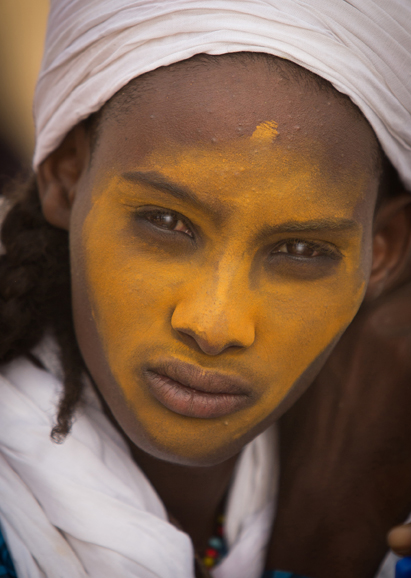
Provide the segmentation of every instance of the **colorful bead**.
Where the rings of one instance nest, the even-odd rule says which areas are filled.
[[[217,519],[217,523],[216,534],[209,539],[208,543],[208,547],[202,560],[205,567],[209,569],[213,568],[217,564],[225,557],[228,551],[226,543],[224,539],[224,533],[223,529],[224,521],[224,516],[220,515]]]
[[[207,556],[203,558],[203,564],[208,568],[212,568],[215,564],[215,559],[210,557],[207,557]]]
[[[211,537],[208,543],[210,547],[218,550],[223,547],[223,542],[221,538],[219,537]]]

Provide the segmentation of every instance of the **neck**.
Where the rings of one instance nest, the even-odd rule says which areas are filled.
[[[201,556],[206,549],[208,540],[213,533],[217,515],[230,483],[237,458],[237,455],[218,465],[207,467],[192,467],[178,465],[159,460],[144,452],[129,441],[133,457],[150,481],[160,497],[166,508],[171,520],[175,519],[180,527],[191,537],[195,549]]]
[[[171,522],[189,535],[193,543],[195,551],[202,556],[213,533],[218,512],[229,487],[238,455],[234,456],[228,460],[217,465],[206,467],[192,467],[178,465],[160,460],[143,451],[127,438],[97,388],[95,387],[97,393],[102,403],[106,415],[119,432],[124,436],[129,446],[134,459],[151,483],[165,506]]]

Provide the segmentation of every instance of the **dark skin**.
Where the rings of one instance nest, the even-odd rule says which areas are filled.
[[[231,61],[222,61],[219,66],[185,71],[182,66],[173,72],[172,83],[178,88],[170,92],[170,77],[167,72],[158,74],[146,101],[144,94],[124,116],[121,123],[103,117],[100,141],[90,166],[90,144],[83,126],[76,127],[63,143],[40,167],[38,178],[44,214],[53,225],[67,229],[76,237],[91,205],[90,186],[109,165],[117,170],[129,168],[163,135],[164,125],[185,144],[215,138],[225,140],[251,135],[258,123],[274,116],[286,128],[284,132],[291,145],[299,137],[292,127],[303,124],[312,139],[323,142],[329,152],[329,169],[338,172],[344,163],[359,162],[366,173],[375,163],[376,142],[370,127],[351,111],[345,111],[339,99],[311,88],[310,108],[304,95],[308,89],[269,74],[265,65],[237,66]],[[373,461],[374,452],[389,451],[384,444],[385,439],[404,439],[387,417],[384,404],[371,411],[367,393],[352,387],[349,380],[343,380],[337,392],[326,387],[328,373],[347,351],[343,339],[314,385],[281,421],[281,478],[279,510],[268,554],[267,566],[308,573],[318,578],[330,576],[371,576],[384,552],[385,531],[401,520],[401,514],[409,508],[405,488],[410,487],[407,469],[390,470],[372,496],[368,490],[372,470],[358,456],[358,444],[345,441],[360,439],[363,452]],[[137,435],[138,427],[129,408],[111,382],[103,349],[88,345],[98,341],[95,327],[89,323],[87,287],[76,291],[75,310],[77,336],[86,362],[114,420],[129,440],[133,455],[156,489],[169,512],[190,535],[197,551],[203,551],[212,530],[217,510],[229,485],[239,448],[234,445],[215,458],[206,457],[202,464],[193,464],[179,456],[161,459],[161,448],[151,448],[149,436]],[[408,197],[402,195],[387,203],[377,212],[373,242],[364,254],[368,279],[367,307],[394,286],[405,266],[410,230],[407,211]],[[347,503],[359,477],[362,481],[367,504],[359,525],[367,526],[371,516],[382,516],[372,536],[359,534],[366,545],[358,574],[353,574],[353,564],[343,565],[347,547],[358,543],[358,534],[342,540],[338,536],[329,549],[333,556],[311,555],[314,550],[321,552],[331,524],[347,512]],[[300,384],[264,421],[255,425],[243,444],[281,415],[311,383],[313,375],[309,371]],[[371,227],[379,182],[375,177],[355,214],[364,227]],[[301,497],[308,488],[318,521],[314,532],[302,523]],[[183,337],[184,345],[199,354],[212,351],[213,344],[186,333]],[[394,506],[381,508],[387,489],[400,480],[402,489]],[[326,494],[322,484],[324,468],[336,454],[336,447],[346,449],[327,479]],[[364,425],[368,409],[371,422],[378,412],[381,436],[376,439]],[[389,401],[394,408],[405,407],[403,386],[391,391]],[[278,90],[268,101],[265,91],[256,89],[263,78],[265,83],[276,82]],[[204,97],[210,103],[209,88],[213,80],[223,88],[212,93],[213,115],[206,111]],[[341,426],[328,433],[328,418],[337,413]],[[346,526],[358,525],[358,509],[354,508],[351,516],[346,516]],[[157,119],[153,126],[141,121],[149,111]],[[141,134],[149,130],[147,140],[134,138],[137,130]],[[354,402],[340,406],[337,401],[351,396]],[[321,358],[314,366],[317,374],[325,360]],[[341,477],[341,463],[351,464]],[[324,446],[313,441],[322,438],[327,431]],[[239,116],[243,134],[238,135]]]
[[[411,510],[411,463],[409,452],[411,395],[409,385],[411,370],[409,351],[411,346],[411,282],[407,281],[388,294],[364,305],[344,335],[312,386],[280,421],[281,451],[281,476],[278,513],[273,530],[267,566],[285,568],[319,578],[348,576],[362,578],[373,578],[387,550],[386,536],[390,529],[408,517]],[[410,555],[410,531],[403,527],[391,533],[389,543],[399,555]]]

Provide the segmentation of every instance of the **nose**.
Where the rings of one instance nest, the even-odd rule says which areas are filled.
[[[199,275],[194,283],[188,286],[185,296],[179,300],[172,314],[171,322],[173,329],[185,338],[190,337],[204,354],[216,356],[229,348],[249,348],[255,341],[255,325],[253,317],[251,297],[249,293],[247,280],[236,272],[222,266],[217,273]]]

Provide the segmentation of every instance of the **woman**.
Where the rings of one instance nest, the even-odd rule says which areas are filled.
[[[378,521],[377,540],[368,540],[342,565],[345,543],[324,566],[315,556],[293,561],[282,544],[290,518],[284,520],[284,473],[291,462],[283,459],[276,523],[272,524],[277,472],[274,424],[312,383],[363,302],[371,306],[395,285],[406,266],[410,235],[409,113],[403,68],[396,57],[410,58],[398,37],[408,43],[410,35],[402,27],[410,10],[400,2],[389,11],[390,27],[373,6],[276,4],[272,2],[187,2],[116,2],[82,4],[58,1],[52,4],[44,59],[35,104],[38,133],[34,164],[36,175],[3,224],[2,321],[4,328],[1,425],[2,483],[1,524],[19,576],[193,576],[215,566],[213,576],[260,576],[265,566],[272,574],[284,569],[318,577],[374,575],[383,560],[385,532],[410,510],[405,491]]]

